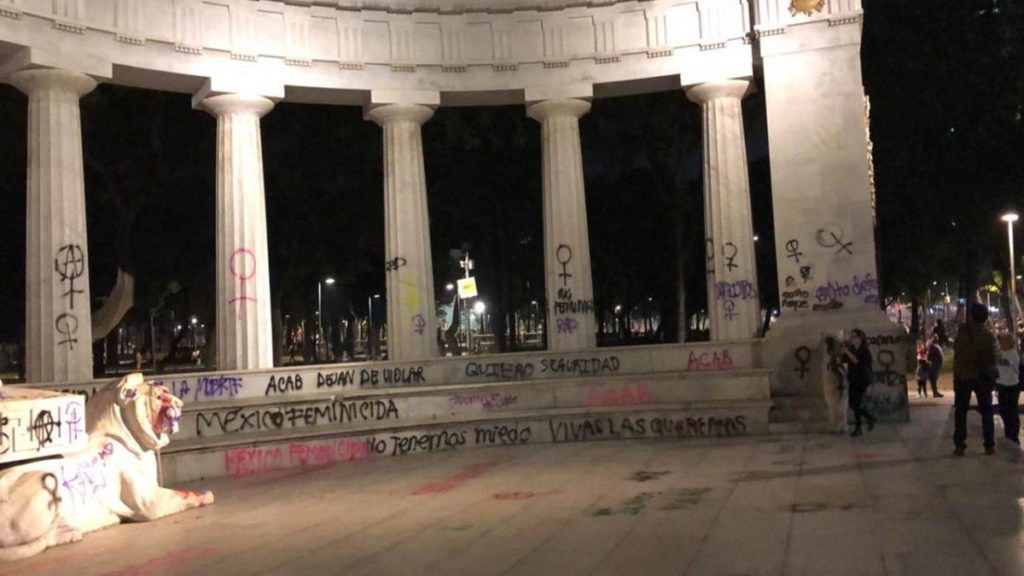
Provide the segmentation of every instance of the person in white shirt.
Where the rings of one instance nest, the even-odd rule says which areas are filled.
[[[999,336],[999,354],[997,358],[998,379],[997,386],[999,413],[1004,425],[1004,434],[1007,439],[1019,445],[1020,421],[1018,407],[1020,392],[1019,371],[1020,357],[1013,333],[1004,333]]]

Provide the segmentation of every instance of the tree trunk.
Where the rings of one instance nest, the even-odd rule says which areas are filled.
[[[910,334],[916,339],[921,333],[921,326],[920,303],[919,298],[916,294],[912,296],[911,305],[912,310],[911,313],[911,319]]]

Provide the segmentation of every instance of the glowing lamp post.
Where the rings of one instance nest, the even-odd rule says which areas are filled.
[[[1019,218],[1017,213],[1011,212],[1002,216],[1001,220],[1007,223],[1009,250],[1010,272],[1010,279],[1009,284],[1011,305],[1015,307],[1018,314],[1021,312],[1017,304],[1016,287],[1015,259],[1014,250],[1013,225]]]
[[[322,323],[323,323],[322,304],[322,284],[332,285],[335,281],[332,277],[328,277],[322,281],[318,281],[318,288],[317,331],[317,340],[318,338],[316,356],[318,361],[320,358],[320,348],[323,344],[324,334]]]

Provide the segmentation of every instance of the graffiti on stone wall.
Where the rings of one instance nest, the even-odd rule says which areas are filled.
[[[400,414],[397,405],[393,400],[364,400],[346,401],[342,400],[324,401],[302,406],[274,407],[257,407],[247,408],[239,407],[198,413],[196,419],[196,434],[203,437],[212,434],[236,434],[250,431],[292,429],[302,427],[360,422],[370,422],[400,419]]]

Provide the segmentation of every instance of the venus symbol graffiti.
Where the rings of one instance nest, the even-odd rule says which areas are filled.
[[[232,276],[238,279],[239,285],[239,291],[236,296],[230,299],[229,303],[233,304],[237,302],[257,302],[256,298],[251,296],[246,284],[256,276],[256,257],[253,251],[243,247],[235,250],[232,254],[229,261],[229,266]]]

